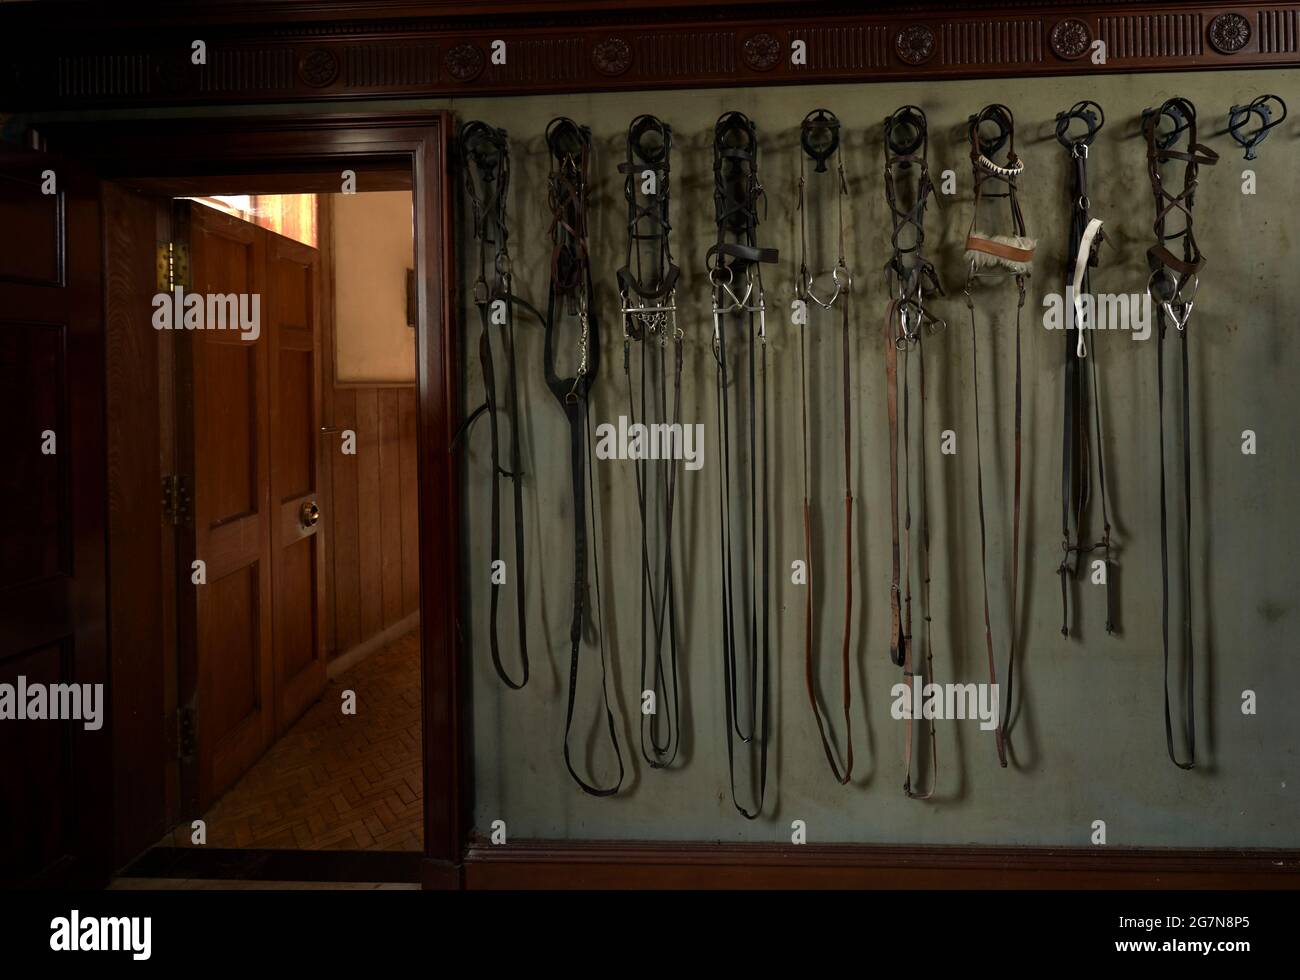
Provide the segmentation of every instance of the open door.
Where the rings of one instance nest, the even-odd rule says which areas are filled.
[[[324,553],[319,491],[320,397],[321,388],[319,307],[320,257],[317,249],[258,228],[267,237],[269,302],[264,305],[271,355],[271,469],[272,501],[277,513],[272,550],[275,630],[274,649],[277,735],[286,731],[323,692],[326,682],[323,634],[322,582]]]
[[[193,765],[185,768],[186,796],[202,812],[268,748],[274,735],[272,543],[279,511],[271,503],[269,413],[269,344],[265,331],[249,338],[237,330],[198,329],[177,331],[177,458],[181,477],[177,493],[186,498],[193,515],[179,537],[178,638],[182,703],[192,705]],[[189,244],[189,285],[179,276],[183,290],[196,294],[265,295],[266,240],[256,227],[208,208],[177,201],[174,212],[173,240]],[[202,562],[202,584],[196,584],[196,562]]]
[[[244,311],[258,313],[256,329],[187,329],[177,333],[177,426],[181,488],[193,515],[179,546],[181,697],[193,705],[193,752],[185,771],[186,797],[200,813],[230,787],[323,691],[326,680],[321,624],[322,540],[318,492],[320,387],[319,342],[319,255],[316,250],[229,215],[186,201],[177,201],[173,212],[174,239],[189,246],[188,293],[210,296],[243,297]],[[203,584],[193,584],[195,561],[203,561]]]
[[[9,442],[0,472],[0,681],[0,697],[9,699],[0,728],[0,881],[87,884],[106,879],[110,825],[106,631],[104,367],[98,181],[84,171],[47,154],[0,148],[0,410]],[[78,685],[61,689],[59,714],[81,714],[80,718],[49,719],[49,697],[43,719],[31,719],[33,689],[55,696],[51,685]],[[87,717],[98,704],[99,719]]]

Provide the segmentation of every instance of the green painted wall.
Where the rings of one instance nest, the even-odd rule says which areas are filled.
[[[595,422],[627,411],[614,270],[623,262],[622,134],[634,114],[653,111],[674,125],[673,194],[680,326],[687,332],[683,418],[706,423],[706,466],[681,478],[677,541],[686,732],[679,770],[651,771],[638,754],[638,525],[631,463],[598,462],[601,572],[619,731],[630,773],[619,798],[588,799],[567,778],[561,754],[571,598],[571,522],[565,420],[543,382],[541,332],[520,320],[532,682],[522,693],[503,689],[487,655],[488,434],[478,429],[471,440],[465,533],[476,828],[505,819],[511,837],[789,840],[791,820],[806,820],[810,841],[1087,845],[1094,820],[1105,820],[1110,845],[1296,846],[1298,721],[1290,699],[1299,688],[1294,577],[1300,461],[1291,432],[1299,358],[1291,277],[1300,257],[1290,214],[1300,194],[1293,125],[1273,134],[1252,165],[1223,134],[1228,106],[1273,91],[1300,107],[1300,72],[1269,71],[717,90],[429,102],[508,129],[513,139],[512,241],[519,294],[544,305],[548,254],[544,125],[564,113],[594,128],[592,244],[606,354],[593,400]],[[970,221],[971,185],[964,133],[966,115],[995,100],[1013,107],[1026,168],[1020,200],[1039,248],[1024,325],[1023,635],[1013,767],[999,770],[991,735],[972,722],[939,723],[939,792],[928,804],[903,798],[902,723],[890,719],[890,689],[901,673],[889,661],[889,512],[880,271],[887,257],[880,120],[900,104],[917,103],[930,115],[932,172],[956,171],[957,195],[938,197],[928,219],[930,250],[950,295],[932,304],[951,327],[926,343],[936,679],[985,680],[971,378],[971,336],[962,295],[962,243]],[[1105,636],[1103,590],[1081,584],[1081,637],[1061,638],[1058,581],[1062,335],[1042,328],[1041,296],[1062,290],[1068,216],[1066,152],[1051,138],[1053,116],[1083,97],[1101,102],[1109,119],[1090,161],[1094,213],[1105,220],[1108,240],[1094,289],[1142,294],[1153,211],[1138,113],[1174,94],[1193,99],[1220,165],[1203,170],[1195,220],[1208,261],[1192,320],[1195,635],[1199,769],[1181,773],[1165,757],[1161,684],[1159,507],[1155,343],[1112,332],[1092,338],[1102,372],[1107,471],[1118,544],[1121,635]],[[761,237],[783,253],[767,279],[776,507],[774,537],[773,735],[768,810],[750,823],[733,811],[727,786],[718,608],[716,411],[705,249],[714,240],[710,135],[715,118],[741,108],[759,123],[769,210]],[[854,731],[857,767],[851,787],[835,786],[826,767],[803,686],[802,589],[789,583],[788,565],[802,554],[797,335],[787,321],[797,259],[797,132],[804,113],[825,105],[846,124],[845,161],[851,180],[849,263],[855,272],[853,390],[858,511]],[[1014,289],[977,296],[994,631],[1003,670],[1008,608]],[[816,505],[820,512],[823,691],[835,703],[842,588],[828,579],[839,566],[839,327],[822,319],[809,332]],[[600,734],[594,647],[588,646],[575,739]],[[465,302],[465,406],[481,401],[477,313]],[[510,596],[502,607],[503,652],[514,663]],[[937,432],[956,431],[958,455],[939,456]],[[826,225],[813,232],[828,265],[833,231]],[[1258,715],[1241,714],[1242,691],[1258,692]],[[1242,195],[1242,170],[1258,174],[1259,195]],[[1257,432],[1258,455],[1241,455],[1242,431]],[[610,760],[597,749],[597,771],[608,776]]]

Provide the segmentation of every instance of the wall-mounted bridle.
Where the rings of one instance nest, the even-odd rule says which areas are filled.
[[[722,636],[729,777],[733,804],[747,820],[758,817],[765,799],[769,738],[770,528],[765,301],[760,266],[780,259],[777,250],[757,246],[758,206],[765,197],[758,173],[758,142],[755,124],[741,112],[728,112],[718,119],[714,132],[714,191],[717,240],[706,255],[713,292],[714,352],[717,365],[720,483],[720,540],[722,571]],[[731,386],[726,326],[734,321],[741,328],[736,339],[746,341],[748,368],[748,497],[742,524],[732,518]],[[735,744],[737,737],[744,744],[758,741],[758,788],[752,807],[743,806],[736,795]],[[748,643],[749,698],[739,696],[738,620]],[[749,564],[748,598],[739,596],[745,564]],[[748,730],[741,720],[741,700],[748,700]],[[753,540],[746,547],[744,526]]]
[[[796,290],[808,309],[799,326],[801,406],[804,490],[803,509],[805,555],[807,574],[805,597],[805,677],[808,696],[828,764],[836,781],[843,786],[851,780],[853,765],[850,664],[852,648],[853,572],[855,540],[853,520],[849,302],[852,279],[845,257],[844,205],[849,193],[840,150],[840,122],[829,110],[819,109],[809,113],[802,122],[798,206],[800,221],[801,256]],[[844,490],[845,607],[841,652],[842,705],[845,730],[844,763],[842,769],[827,733],[830,722],[825,717],[817,695],[814,665],[814,584],[819,571],[813,554],[809,452],[806,333],[814,305],[826,310],[838,305],[841,312],[841,362],[842,366]],[[837,197],[838,255],[830,275],[834,290],[824,299],[817,295],[815,277],[809,270],[805,158],[815,162],[815,173],[827,173],[827,161],[834,159]]]
[[[584,792],[598,797],[617,794],[625,773],[609,696],[597,546],[592,548],[596,618],[599,622],[602,695],[609,739],[618,763],[618,779],[606,788],[585,781],[576,771],[571,760],[569,735],[573,720],[587,600],[588,515],[593,543],[596,538],[595,479],[591,473],[592,437],[587,398],[599,364],[599,328],[595,313],[587,234],[588,174],[591,151],[591,130],[563,117],[552,120],[545,133],[551,160],[549,183],[550,233],[552,242],[551,273],[545,334],[544,369],[548,387],[564,411],[569,425],[574,533],[574,603],[570,629],[571,658],[563,750],[567,770]],[[573,377],[560,377],[555,366],[557,335],[562,317],[577,318],[579,331],[578,366]],[[590,495],[586,486],[591,476]]]
[[[1164,702],[1167,749],[1170,760],[1182,770],[1195,766],[1195,725],[1194,648],[1191,615],[1191,578],[1192,528],[1189,358],[1186,330],[1205,259],[1195,239],[1192,214],[1200,166],[1217,164],[1218,154],[1197,142],[1196,110],[1191,101],[1174,97],[1155,109],[1142,112],[1142,130],[1147,143],[1148,168],[1155,206],[1155,244],[1147,250],[1150,277],[1147,290],[1157,305],[1157,385],[1159,401],[1162,601],[1162,638],[1164,661]],[[1186,649],[1186,675],[1185,697],[1187,762],[1179,762],[1175,750],[1168,684],[1169,662],[1169,546],[1165,438],[1163,346],[1170,321],[1181,341],[1184,529],[1186,539],[1181,581],[1187,600],[1181,633]],[[1183,190],[1170,192],[1160,168],[1168,161],[1184,162]],[[1167,222],[1175,212],[1182,216],[1182,229],[1170,231]],[[1181,258],[1168,247],[1168,243],[1181,239]],[[1161,120],[1169,120],[1173,129],[1162,135],[1160,131]],[[1175,149],[1184,133],[1187,137],[1185,150]]]
[[[1082,101],[1056,116],[1056,138],[1070,154],[1072,169],[1070,193],[1072,219],[1067,264],[1077,340],[1073,343],[1066,331],[1062,457],[1062,558],[1058,568],[1062,606],[1062,636],[1069,636],[1069,583],[1083,565],[1085,556],[1100,550],[1105,571],[1106,605],[1106,633],[1115,631],[1112,583],[1114,571],[1103,446],[1103,432],[1097,356],[1087,358],[1086,330],[1096,327],[1097,303],[1091,292],[1090,269],[1098,265],[1100,247],[1105,239],[1100,220],[1092,217],[1088,186],[1089,150],[1104,125],[1104,111],[1094,102]],[[1092,491],[1092,460],[1096,458],[1102,518],[1102,535],[1097,542],[1084,542],[1083,531]]]
[[[927,164],[928,125],[925,113],[916,106],[903,106],[884,120],[884,187],[891,218],[891,257],[883,269],[889,298],[884,330],[888,420],[891,521],[890,659],[903,669],[904,683],[933,683],[933,649],[931,625],[928,514],[926,504],[926,439],[923,337],[927,323],[932,333],[943,329],[945,323],[926,310],[927,295],[944,293],[934,266],[924,254],[924,216],[933,188]],[[912,718],[905,729],[905,794],[912,799],[930,799],[937,781],[937,741],[934,719]],[[916,427],[920,553],[919,583],[925,627],[924,655],[918,662],[913,655],[912,616],[912,546],[911,446],[913,435],[910,363],[914,351],[919,395]],[[930,741],[929,789],[914,789],[912,778],[913,743],[917,727]],[[903,467],[899,470],[899,416],[901,386]],[[903,501],[902,531],[900,536],[900,495]],[[899,382],[899,355],[902,359],[902,386]]]
[[[502,682],[512,689],[524,688],[529,678],[525,594],[525,560],[518,390],[514,328],[514,308],[517,302],[538,316],[535,309],[513,296],[511,263],[508,245],[507,205],[510,169],[509,142],[505,131],[474,120],[462,126],[458,142],[464,165],[464,181],[472,207],[474,235],[478,245],[479,267],[472,298],[480,313],[481,329],[479,348],[486,402],[466,419],[461,431],[465,432],[480,414],[486,412],[490,426],[492,476],[490,545],[493,563],[500,559],[501,520],[500,478],[512,479],[515,550],[515,565],[511,573],[515,583],[521,677],[516,682],[502,664],[498,634],[499,586],[494,578],[491,590],[489,642],[493,665]],[[506,413],[509,419],[509,469],[501,465],[498,392],[491,335],[493,326],[500,326],[505,358]]]
[[[680,424],[683,334],[676,321],[675,288],[680,272],[672,257],[670,241],[669,189],[672,127],[652,115],[636,116],[628,128],[625,161],[619,165],[628,208],[626,264],[617,272],[624,326],[624,362],[630,423],[637,424],[631,363],[633,342],[640,342],[640,419],[649,424],[648,390],[655,389],[660,417],[669,411],[666,377],[667,344],[673,344],[672,401],[670,425]],[[653,768],[667,768],[676,758],[680,743],[680,707],[675,586],[672,537],[678,462],[670,458],[653,463],[641,458],[634,463],[641,530],[641,691],[653,694],[654,713],[642,713],[641,744],[643,756]],[[663,537],[662,559],[652,560],[651,523]],[[651,521],[649,496],[652,485],[659,487],[657,521]],[[647,360],[657,360],[657,379],[647,381]]]
[[[980,278],[1014,278],[1017,286],[1014,418],[1014,478],[1011,571],[1011,614],[1009,619],[1006,698],[995,733],[995,743],[1001,767],[1007,767],[1006,739],[1012,692],[1017,633],[1019,546],[1021,498],[1021,430],[1022,394],[1021,319],[1026,297],[1026,280],[1030,273],[1037,243],[1026,235],[1025,221],[1018,200],[1017,182],[1025,167],[1015,151],[1014,120],[1009,107],[993,103],[969,118],[968,130],[975,199],[971,226],[966,243],[966,255],[970,267],[964,292],[970,314],[977,467],[977,496],[979,512],[984,616],[990,685],[997,684],[988,596],[987,531],[983,492],[976,324],[972,288]],[[987,199],[1007,199],[1011,219],[1012,235],[989,235],[979,230],[980,204]],[[996,164],[993,159],[1006,146],[1006,164]],[[986,185],[1005,187],[1000,191],[987,189]]]

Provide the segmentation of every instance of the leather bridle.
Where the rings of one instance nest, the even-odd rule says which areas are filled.
[[[1149,270],[1148,292],[1156,308],[1157,332],[1157,380],[1159,401],[1161,561],[1162,581],[1162,637],[1164,668],[1164,711],[1168,758],[1182,770],[1195,767],[1195,719],[1194,648],[1191,615],[1191,568],[1192,532],[1190,401],[1188,344],[1186,327],[1192,311],[1199,273],[1206,261],[1194,236],[1192,214],[1199,166],[1216,164],[1219,155],[1197,141],[1196,111],[1190,100],[1172,97],[1155,110],[1144,110],[1141,127],[1147,144],[1148,169],[1155,205],[1154,230],[1156,241],[1147,251]],[[1186,538],[1181,579],[1187,602],[1181,634],[1186,648],[1185,737],[1188,756],[1185,762],[1179,761],[1175,751],[1168,683],[1170,651],[1169,636],[1169,610],[1170,600],[1167,482],[1165,460],[1165,412],[1163,346],[1170,321],[1174,324],[1181,346],[1184,534]],[[1161,165],[1171,160],[1185,162],[1183,189],[1173,194],[1166,186],[1161,171]],[[1175,210],[1183,215],[1183,229],[1170,232],[1166,222]],[[1159,132],[1161,119],[1172,121],[1173,130],[1163,135]],[[1181,258],[1166,243],[1182,239]],[[1183,133],[1187,133],[1187,150],[1174,149]]]
[[[474,120],[462,126],[458,141],[464,162],[464,181],[472,207],[474,236],[478,246],[479,270],[473,289],[473,301],[480,311],[481,327],[479,350],[486,400],[463,423],[458,439],[483,412],[489,420],[492,474],[490,547],[493,563],[500,559],[501,537],[500,479],[504,476],[512,481],[515,564],[507,575],[514,577],[521,677],[513,680],[502,663],[498,635],[499,587],[494,577],[491,593],[489,638],[492,661],[499,677],[510,689],[522,689],[529,680],[525,594],[525,559],[517,369],[513,311],[517,303],[540,318],[536,310],[513,294],[511,261],[508,246],[507,204],[510,170],[509,142],[505,131]],[[497,372],[491,338],[493,327],[500,327],[505,364],[505,411],[509,420],[509,469],[502,467]]]
[[[713,292],[713,348],[717,369],[720,482],[720,542],[722,573],[721,617],[729,778],[733,805],[747,819],[755,819],[762,810],[766,788],[769,739],[770,549],[770,512],[767,406],[766,312],[760,266],[778,261],[778,251],[757,246],[758,204],[765,197],[758,173],[758,144],[755,124],[741,112],[728,112],[718,119],[714,132],[714,191],[717,240],[706,255]],[[733,323],[744,328],[734,340],[744,340],[748,364],[748,399],[749,485],[742,521],[733,520],[730,374],[727,329]],[[735,738],[746,744],[758,743],[758,790],[751,809],[742,805],[736,793]],[[748,646],[748,730],[742,725],[738,648]],[[736,568],[758,551],[747,585],[748,598],[737,595],[746,587]],[[738,618],[747,642],[738,642]]]
[[[1104,113],[1098,104],[1085,100],[1056,116],[1056,138],[1069,152],[1073,166],[1070,193],[1072,218],[1067,265],[1068,284],[1072,299],[1067,305],[1067,317],[1073,316],[1077,338],[1065,333],[1064,398],[1062,456],[1062,559],[1057,571],[1060,578],[1063,636],[1070,636],[1069,583],[1084,564],[1084,556],[1100,550],[1105,570],[1106,608],[1105,632],[1114,633],[1114,617],[1111,528],[1107,496],[1097,350],[1088,355],[1087,329],[1096,328],[1097,303],[1092,301],[1092,318],[1087,318],[1085,297],[1091,296],[1090,268],[1098,265],[1099,247],[1105,239],[1101,221],[1091,216],[1088,182],[1089,150],[1104,124]],[[1095,455],[1102,520],[1102,535],[1096,542],[1084,542],[1083,531],[1092,491],[1091,467]],[[1089,425],[1089,400],[1091,396],[1092,421]]]
[[[670,425],[680,425],[683,334],[676,321],[675,290],[680,270],[673,260],[670,243],[669,183],[672,128],[652,115],[637,116],[627,132],[626,161],[618,166],[625,177],[625,194],[628,210],[627,255],[625,265],[617,272],[624,327],[624,372],[627,380],[629,420],[637,423],[631,363],[633,340],[640,346],[640,417],[650,431],[647,390],[655,388],[660,418],[669,411],[666,377],[667,346],[672,341],[673,379]],[[678,464],[674,459],[658,460],[654,466],[659,506],[654,522],[648,513],[651,463],[644,456],[634,462],[641,529],[641,690],[654,698],[654,713],[642,713],[641,744],[643,756],[654,769],[672,765],[680,745],[680,708],[675,583],[673,568],[672,535]],[[652,561],[650,533],[652,522],[663,539],[662,561]],[[647,384],[647,361],[657,361],[657,379]],[[669,650],[665,669],[665,641]],[[649,670],[653,647],[653,671]]]
[[[545,140],[552,160],[549,181],[550,232],[552,247],[547,315],[545,322],[544,367],[547,385],[564,412],[569,425],[574,533],[574,602],[570,631],[571,656],[563,751],[567,770],[584,792],[594,796],[611,796],[618,792],[624,777],[624,766],[609,696],[606,651],[595,528],[595,475],[590,473],[592,441],[587,399],[599,364],[599,329],[594,307],[587,231],[588,173],[591,151],[590,129],[562,116],[548,123]],[[613,785],[602,787],[581,778],[571,762],[569,738],[574,713],[587,599],[588,504],[590,508],[594,586],[600,637],[601,685],[609,739],[618,762],[618,779]],[[572,377],[560,377],[556,368],[557,335],[563,319],[576,320],[579,332],[577,369]],[[589,475],[592,490],[586,491]]]
[[[884,184],[891,220],[891,256],[884,269],[889,298],[884,330],[889,448],[891,531],[890,658],[902,670],[906,685],[933,683],[933,647],[931,630],[929,530],[926,500],[926,441],[923,337],[927,325],[934,333],[946,325],[926,309],[927,295],[944,294],[934,266],[924,254],[924,216],[933,188],[927,164],[928,126],[924,111],[909,104],[900,108],[884,120]],[[937,781],[937,741],[933,718],[911,718],[904,732],[905,795],[914,799],[930,799]],[[910,365],[914,351],[919,395],[916,427],[918,483],[917,501],[920,544],[920,590],[925,626],[924,657],[918,665],[913,652],[912,617],[912,529]],[[917,727],[930,739],[930,786],[927,790],[914,789],[912,779],[913,741]],[[902,426],[903,468],[899,469],[899,361],[902,357]],[[900,552],[899,496],[903,498],[902,547]]]
[[[1036,242],[1026,236],[1025,221],[1017,198],[1017,180],[1025,167],[1015,152],[1013,115],[1005,105],[992,104],[970,117],[968,131],[975,192],[974,210],[965,253],[970,264],[965,291],[971,326],[977,472],[977,495],[979,512],[984,616],[990,685],[997,686],[988,593],[987,526],[985,514],[982,472],[976,324],[972,288],[980,278],[1014,278],[1017,286],[1014,416],[1014,471],[1011,590],[1005,705],[994,733],[1000,766],[1007,767],[1006,743],[1009,726],[1017,632],[1019,545],[1021,501],[1021,437],[1022,389],[1021,320]],[[986,235],[979,230],[980,205],[984,199],[1004,198],[1008,201],[1013,235]],[[1008,147],[1005,165],[995,163],[992,157],[1004,146]],[[997,131],[991,136],[984,135],[980,128],[991,123]],[[984,186],[989,183],[1006,185],[1004,191],[989,191]]]
[[[805,678],[808,697],[828,764],[836,781],[843,786],[850,781],[853,767],[850,666],[852,641],[854,523],[853,519],[849,302],[852,279],[845,258],[844,205],[849,193],[840,150],[840,122],[829,110],[819,109],[809,113],[802,122],[798,207],[800,219],[801,255],[796,294],[807,305],[806,316],[800,321],[800,380],[804,485],[803,516],[807,577],[805,597]],[[845,757],[842,770],[827,732],[830,719],[824,719],[816,690],[814,655],[814,587],[817,571],[813,550],[811,522],[806,351],[806,330],[814,306],[829,310],[838,305],[841,313],[841,344],[845,489],[844,494],[845,604],[841,656],[842,707],[845,726]],[[818,289],[817,278],[809,269],[805,158],[814,160],[816,173],[827,173],[827,161],[834,158],[837,182],[838,256],[830,275],[832,290]]]

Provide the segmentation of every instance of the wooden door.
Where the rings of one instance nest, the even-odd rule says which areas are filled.
[[[6,444],[0,471],[0,682],[13,700],[20,685],[73,684],[99,686],[99,729],[87,729],[87,720],[0,719],[0,882],[93,882],[106,875],[111,815],[109,773],[110,720],[107,709],[106,597],[104,537],[105,489],[104,370],[98,181],[65,161],[20,149],[0,149],[0,412]]]
[[[182,698],[194,706],[194,764],[186,769],[187,795],[202,812],[270,746],[275,728],[273,629],[272,545],[279,531],[279,509],[271,499],[270,344],[267,330],[260,328],[255,339],[237,330],[177,330],[177,430],[180,473],[191,475],[192,486],[185,487],[193,513],[180,545],[178,610]],[[258,295],[265,319],[267,236],[260,228],[205,207],[177,201],[173,233],[182,240],[188,223],[190,293]],[[194,561],[204,561],[206,582],[192,585]]]
[[[320,263],[318,250],[273,233],[263,232],[267,238],[269,300],[266,319],[271,359],[271,498],[277,515],[272,544],[275,637],[274,649],[277,734],[285,731],[324,690],[326,677],[322,632],[322,581],[324,558],[319,476],[320,412],[319,313]]]

